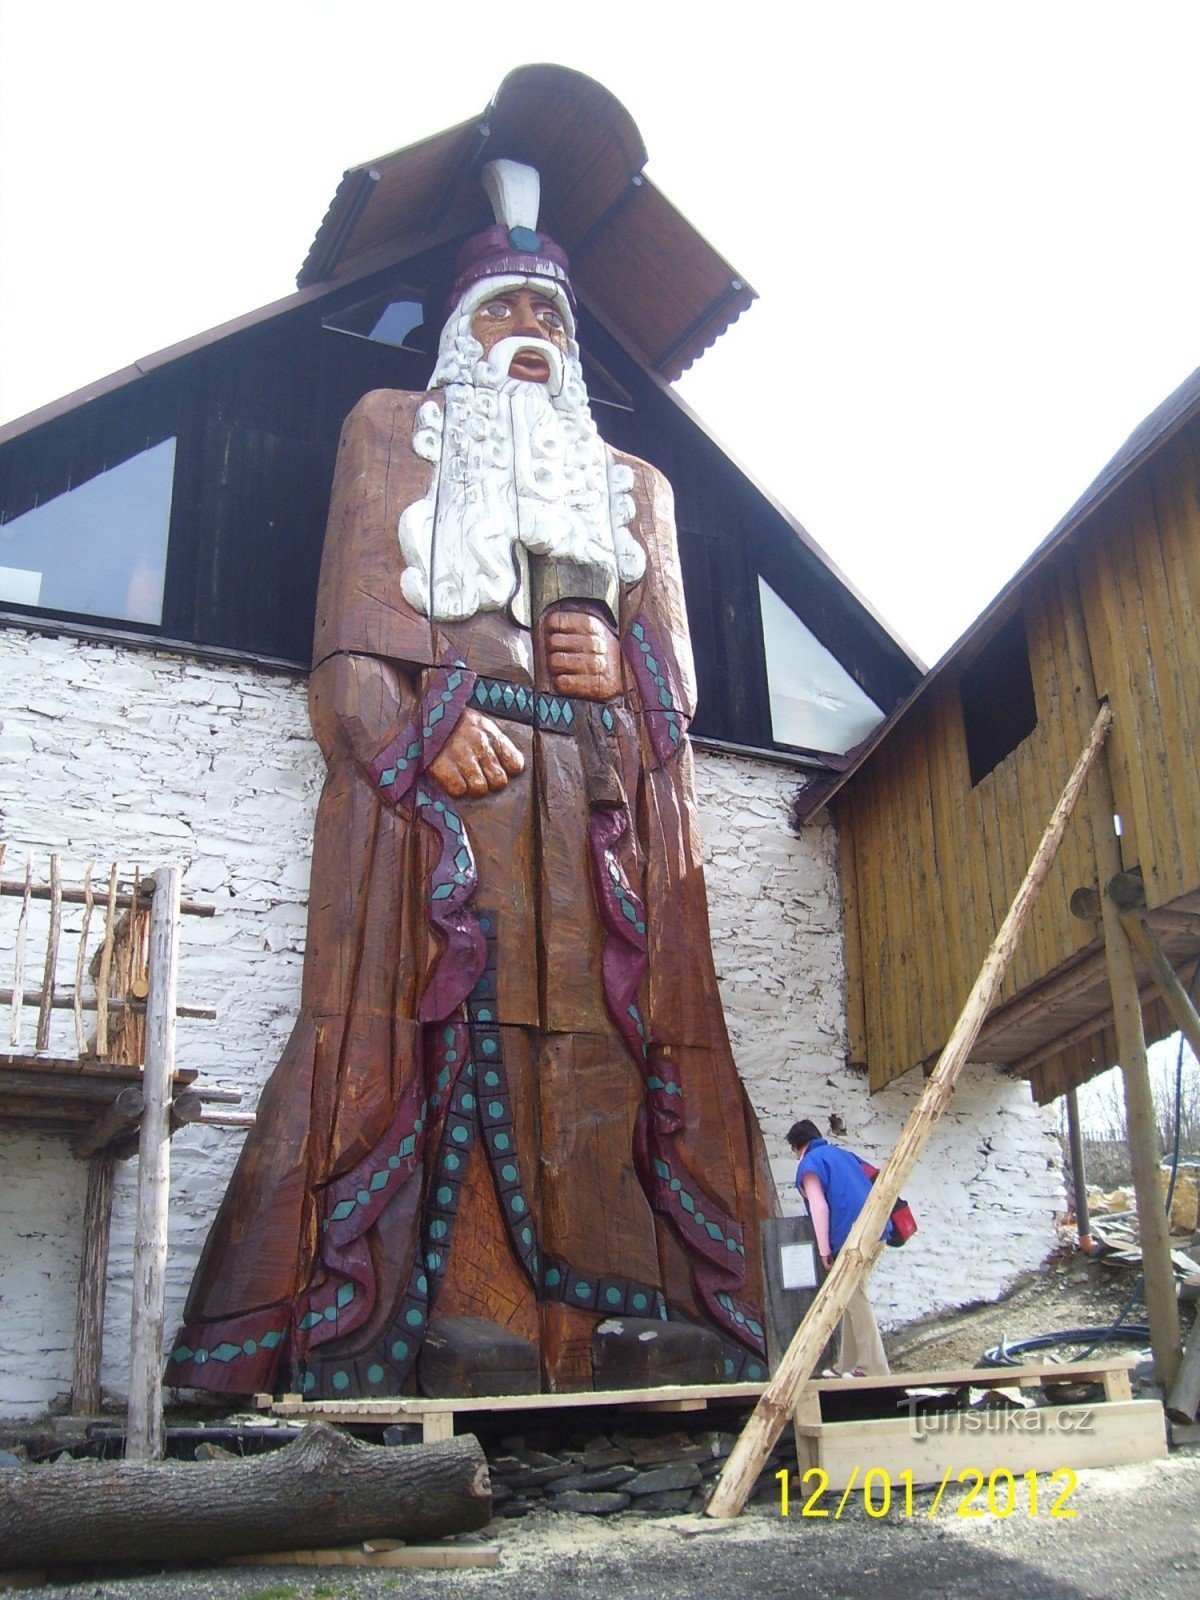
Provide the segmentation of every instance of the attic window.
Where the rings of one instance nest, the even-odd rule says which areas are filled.
[[[415,291],[400,288],[353,305],[324,318],[322,325],[329,329],[420,354],[429,354],[423,334],[423,306]]]
[[[151,625],[160,624],[173,486],[176,440],[172,436],[0,525],[0,603]]]
[[[883,714],[830,651],[822,645],[779,595],[760,576],[758,582],[767,673],[772,736],[776,743],[804,749],[842,754],[860,742],[883,718]]]
[[[1037,713],[1023,613],[1018,611],[1003,624],[960,678],[959,688],[972,787],[997,767],[1037,727]]]

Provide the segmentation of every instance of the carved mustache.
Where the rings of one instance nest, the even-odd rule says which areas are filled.
[[[480,375],[485,381],[490,380],[497,386],[506,380],[514,357],[520,352],[533,351],[543,356],[548,364],[550,375],[546,388],[551,396],[557,396],[562,392],[565,376],[564,358],[560,350],[550,341],[534,337],[515,335],[500,340],[492,349],[489,356],[479,363]]]

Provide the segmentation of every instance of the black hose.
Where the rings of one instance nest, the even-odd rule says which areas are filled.
[[[1136,1341],[1143,1344],[1148,1343],[1150,1336],[1149,1328],[1141,1325],[1128,1324],[1096,1328],[1080,1328],[1045,1334],[1011,1342],[1002,1341],[1000,1345],[984,1352],[980,1365],[984,1367],[1002,1367],[1020,1365],[1015,1357],[1021,1354],[1047,1349],[1059,1345],[1089,1344],[1093,1348],[1098,1344]]]

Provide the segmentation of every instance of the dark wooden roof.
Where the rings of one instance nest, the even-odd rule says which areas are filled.
[[[1027,580],[1086,523],[1094,512],[1180,429],[1200,414],[1200,371],[1199,367],[1135,429],[1104,469],[993,600],[897,708],[872,733],[854,753],[843,770],[814,780],[801,794],[795,811],[801,821],[831,800],[947,671],[964,664],[997,630],[1012,611]]]
[[[477,177],[484,162],[504,156],[537,166],[542,179],[541,225],[569,253],[575,290],[620,330],[647,367],[671,380],[681,375],[757,297],[754,290],[701,236],[642,172],[648,157],[638,129],[620,101],[591,78],[560,66],[530,65],[511,72],[481,116],[345,173],[297,278],[300,288],[337,281],[461,238],[490,224],[492,217]]]

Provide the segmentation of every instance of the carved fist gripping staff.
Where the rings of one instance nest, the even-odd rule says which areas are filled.
[[[678,1371],[657,1378],[765,1376],[757,1221],[774,1206],[760,1139],[730,1054],[711,957],[687,735],[694,690],[669,487],[653,468],[604,445],[591,418],[579,359],[566,255],[538,229],[537,174],[513,162],[493,162],[483,173],[498,223],[464,244],[429,392],[368,394],[344,427],[320,580],[310,698],[313,726],[329,768],[317,818],[301,1011],[206,1245],[169,1365],[169,1382],[238,1393],[285,1387],[312,1396],[388,1395],[444,1382],[428,1354],[487,1319],[535,1388],[591,1388],[595,1330],[631,1340],[670,1320]]]

